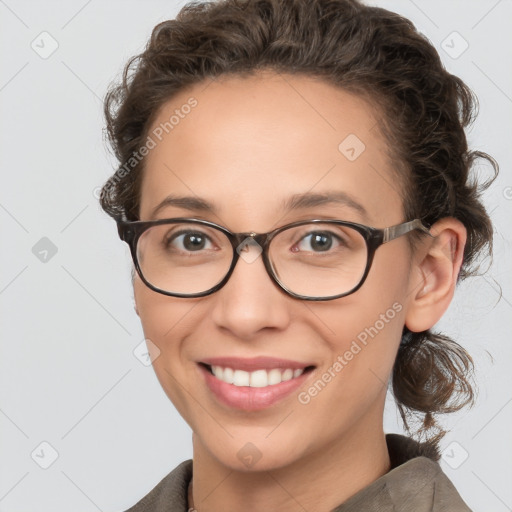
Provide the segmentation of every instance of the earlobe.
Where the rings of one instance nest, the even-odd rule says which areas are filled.
[[[462,262],[467,233],[465,226],[458,219],[448,217],[440,220],[433,225],[430,230],[434,238],[427,238],[417,250],[417,259],[413,264],[410,276],[409,301],[405,323],[410,331],[419,332],[429,329],[439,320],[448,308],[453,296]]]

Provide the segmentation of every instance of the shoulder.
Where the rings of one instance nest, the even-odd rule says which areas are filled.
[[[422,510],[438,512],[471,512],[471,511],[439,464],[441,454],[438,445],[427,442],[421,443],[407,436],[392,433],[385,436],[391,461],[391,470],[384,476],[386,480],[386,487],[392,500],[396,503],[402,503],[413,500],[417,504],[415,510]]]
[[[393,503],[402,505],[407,503],[411,503],[411,510],[430,512],[471,512],[470,508],[465,503],[453,484],[443,471],[439,463],[425,456],[420,456],[411,459],[392,470],[387,474],[386,489]]]
[[[390,470],[368,486],[362,489],[337,508],[332,512],[358,512],[362,510],[369,512],[392,512],[410,510],[417,512],[472,512],[462,498],[439,464],[440,454],[437,448],[427,443],[420,443],[406,436],[395,434],[387,434],[386,439],[390,456],[391,466]]]
[[[192,458],[181,463],[167,475],[145,496],[138,502],[124,512],[187,512],[187,499],[188,485],[192,476]]]

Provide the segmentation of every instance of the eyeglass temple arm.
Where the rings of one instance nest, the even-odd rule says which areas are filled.
[[[128,221],[123,217],[117,217],[115,219],[117,226],[117,231],[120,238],[122,240],[128,243],[131,239],[133,235],[133,231],[129,229],[127,229],[130,224],[130,221]]]
[[[384,229],[383,243],[385,243],[403,235],[415,229],[419,229],[433,238],[435,236],[430,233],[428,228],[424,225],[420,219],[414,219],[414,220],[401,224],[389,227]]]

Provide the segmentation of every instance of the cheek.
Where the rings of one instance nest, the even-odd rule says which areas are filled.
[[[356,300],[337,306],[337,316],[331,315],[332,327],[336,333],[329,336],[330,356],[309,387],[303,389],[298,397],[303,431],[314,431],[318,426],[318,418],[330,418],[323,428],[324,435],[335,440],[341,430],[349,430],[357,424],[376,424],[381,421],[387,388],[394,361],[403,323],[403,311],[399,303],[390,299],[391,294],[383,301],[369,294],[365,301]]]
[[[170,297],[154,292],[145,286],[140,280],[135,280],[134,285],[134,295],[145,338],[157,347],[154,352],[158,355],[152,361],[153,368],[162,386],[169,396],[172,391],[174,379],[183,380],[183,372],[184,364],[182,350],[185,345],[182,340],[186,338],[187,330],[187,315],[195,305],[179,299]]]
[[[137,278],[134,282],[134,295],[145,337],[158,348],[154,349],[155,356],[152,362],[153,369],[162,388],[183,418],[190,424],[191,412],[189,406],[190,398],[184,390],[192,377],[186,373],[191,371],[190,365],[187,366],[183,350],[186,346],[183,341],[192,328],[187,320],[193,316],[189,314],[197,301],[188,302],[177,298],[168,297],[152,291]]]
[[[146,337],[154,340],[163,351],[169,343],[183,328],[186,324],[186,317],[196,303],[195,301],[187,301],[183,299],[170,297],[153,291],[143,284],[138,277],[134,282],[134,296],[138,312],[144,332]]]
[[[336,326],[337,336],[331,339],[331,356],[324,369],[324,377],[328,382],[331,377],[333,381],[344,381],[337,390],[349,400],[357,399],[367,392],[372,394],[388,380],[394,361],[403,326],[403,308],[400,301],[390,299],[385,301],[368,300],[364,302],[364,306],[354,304],[347,306]]]
[[[365,396],[369,401],[386,385],[391,374],[403,328],[406,309],[408,274],[409,265],[406,252],[399,247],[385,247],[392,250],[378,252],[366,281],[357,292],[330,304],[314,305],[310,306],[323,325],[323,337],[330,349],[331,354],[323,369],[322,377],[337,384],[329,384],[325,387],[332,387],[332,393],[351,407],[357,407]]]

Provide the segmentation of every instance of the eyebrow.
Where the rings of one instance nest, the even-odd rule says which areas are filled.
[[[340,204],[349,207],[361,215],[364,219],[368,220],[369,216],[367,211],[363,206],[347,193],[342,191],[330,191],[322,193],[312,193],[308,192],[299,194],[292,195],[281,203],[281,208],[286,212],[294,211],[332,204]],[[192,196],[177,196],[171,194],[164,199],[156,206],[152,212],[152,219],[163,209],[169,206],[173,206],[195,212],[211,212],[215,214],[219,214],[219,207],[206,199]]]

